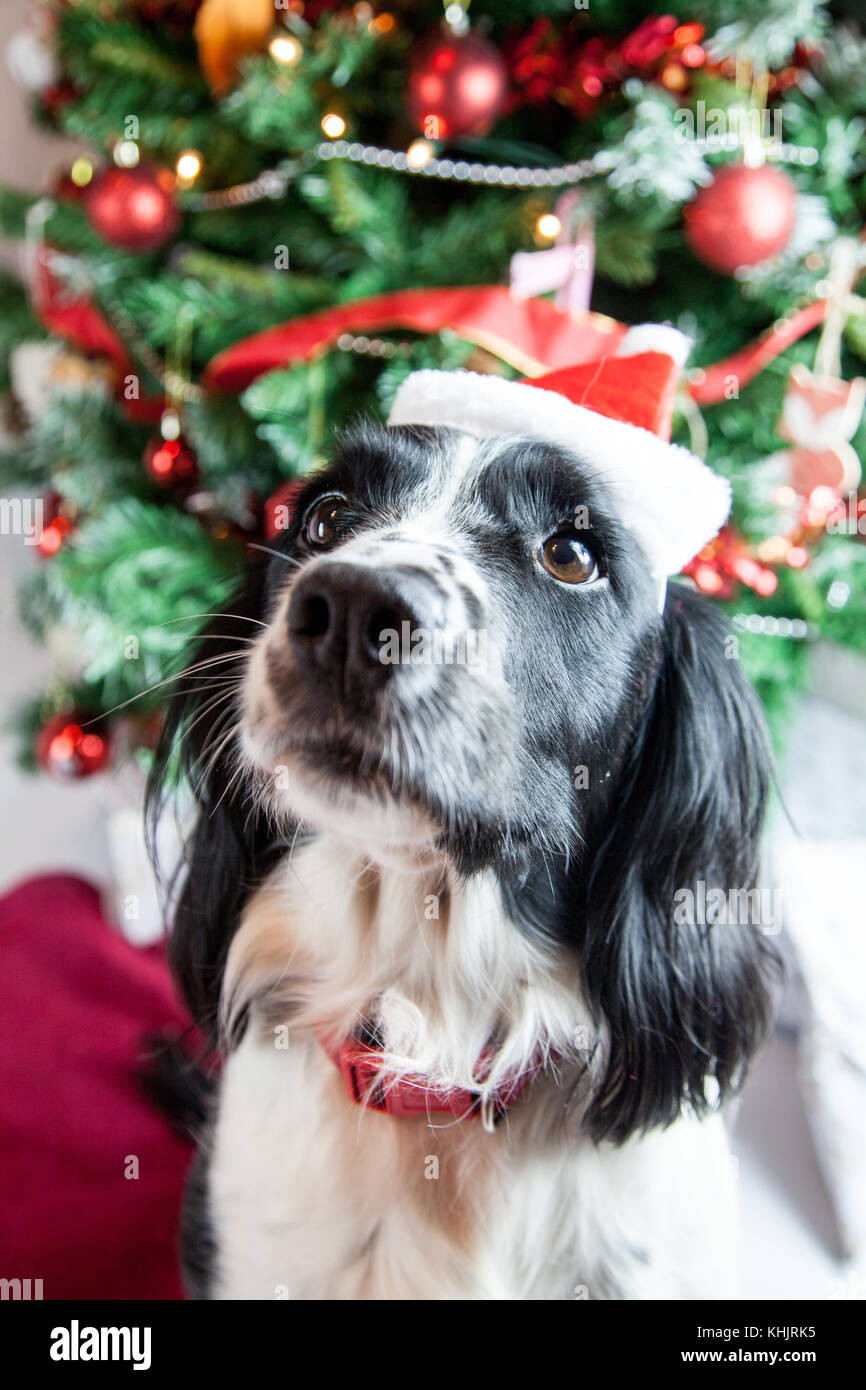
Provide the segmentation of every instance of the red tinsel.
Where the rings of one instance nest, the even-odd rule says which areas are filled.
[[[512,85],[510,109],[555,100],[580,116],[592,115],[606,95],[616,92],[627,78],[634,75],[645,80],[658,80],[680,92],[690,87],[692,71],[705,65],[706,55],[700,43],[704,30],[700,23],[681,24],[673,14],[648,17],[624,38],[605,38],[589,34],[574,26],[559,28],[548,18],[539,18],[523,33],[513,34],[504,47]]]
[[[763,597],[769,597],[776,589],[778,583],[777,574],[751,557],[746,541],[731,527],[727,526],[683,568],[682,573],[692,578],[699,589],[713,598],[728,599],[735,594],[738,582],[744,584]]]

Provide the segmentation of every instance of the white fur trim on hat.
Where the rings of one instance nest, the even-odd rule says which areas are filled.
[[[630,327],[619,342],[616,351],[616,357],[632,356],[647,352],[656,352],[667,356],[682,367],[687,360],[693,344],[691,339],[679,330],[669,325],[649,323]]]
[[[666,443],[647,429],[611,419],[573,403],[559,393],[490,375],[423,370],[410,375],[399,388],[388,420],[391,425],[445,426],[482,438],[514,434],[538,437],[571,450],[582,461],[591,465],[610,493],[618,515],[637,540],[656,576],[677,574],[719,531],[730,510],[730,485],[684,448]]]

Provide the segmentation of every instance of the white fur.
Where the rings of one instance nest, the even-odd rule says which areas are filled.
[[[731,1296],[734,1253],[733,1177],[719,1116],[699,1124],[690,1118],[617,1149],[579,1137],[577,1097],[568,1113],[556,1081],[586,1016],[577,980],[506,920],[492,879],[483,876],[461,887],[435,857],[407,852],[401,864],[377,864],[361,849],[362,828],[353,840],[327,832],[284,861],[250,906],[229,954],[223,997],[227,1016],[251,1009],[247,1033],[226,1063],[210,1167],[210,1211],[218,1248],[216,1298],[465,1299],[673,1298]],[[471,1086],[473,1065],[491,1033],[501,1031],[497,1072],[528,1062],[540,1039],[550,1049],[550,1068],[513,1107],[491,1135],[477,1119],[400,1119],[356,1106],[313,1031],[318,1025],[349,1029],[375,1002],[392,1070],[423,1071],[444,1082]],[[447,882],[452,896],[446,918],[424,915]],[[376,912],[369,912],[372,883],[376,884]]]

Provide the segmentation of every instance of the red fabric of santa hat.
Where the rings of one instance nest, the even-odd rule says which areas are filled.
[[[519,434],[540,438],[568,449],[603,480],[619,517],[640,544],[653,574],[661,578],[678,572],[718,533],[730,510],[730,484],[688,451],[669,442],[676,387],[690,344],[683,334],[665,325],[642,325],[628,330],[616,353],[520,383],[470,372],[421,371],[410,375],[398,390],[389,419],[391,425],[447,426],[480,438]]]

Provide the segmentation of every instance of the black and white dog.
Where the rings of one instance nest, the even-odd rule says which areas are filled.
[[[166,759],[183,749],[200,809],[170,946],[175,970],[195,1018],[226,1052],[218,1093],[189,1189],[184,1246],[191,1292],[210,1299],[505,1299],[726,1297],[734,1293],[734,1179],[718,1105],[738,1084],[769,1019],[767,942],[753,926],[705,922],[677,908],[702,883],[727,892],[751,887],[768,774],[768,749],[756,700],[724,648],[725,624],[689,586],[662,582],[719,528],[728,496],[703,466],[641,427],[598,413],[584,383],[577,406],[553,380],[546,390],[467,374],[421,374],[386,427],[363,427],[342,442],[328,469],[307,480],[288,526],[232,611],[217,619],[167,735]],[[606,358],[602,380],[645,388],[661,353]]]

